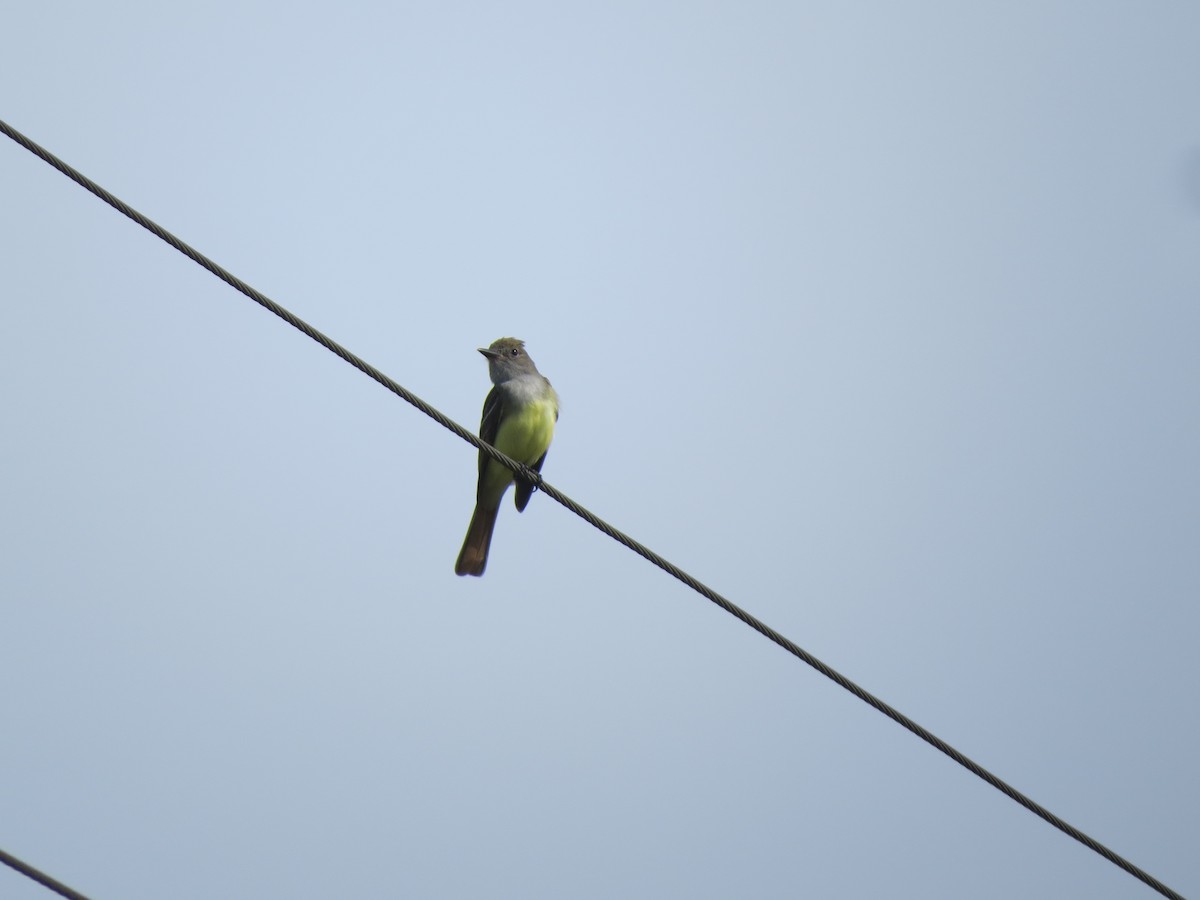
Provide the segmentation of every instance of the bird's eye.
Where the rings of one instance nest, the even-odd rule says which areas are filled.
[[[516,348],[511,348],[510,353],[511,356],[515,358],[520,355],[519,354],[519,350]]]

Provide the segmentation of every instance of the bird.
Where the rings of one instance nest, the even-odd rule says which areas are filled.
[[[559,397],[547,378],[541,375],[519,339],[505,337],[478,351],[487,359],[492,387],[485,400],[479,435],[481,439],[514,460],[540,473],[552,440],[559,413]],[[479,454],[476,505],[455,568],[456,575],[482,576],[486,567],[492,535],[502,498],[510,485],[516,480],[515,503],[518,512],[526,508],[534,489],[532,482],[515,477],[514,473],[481,450]]]

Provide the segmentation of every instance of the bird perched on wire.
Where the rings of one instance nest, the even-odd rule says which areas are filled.
[[[493,388],[485,399],[479,437],[502,453],[536,471],[540,471],[552,440],[559,411],[558,395],[547,379],[539,373],[533,361],[525,351],[523,341],[513,338],[500,338],[479,352],[487,358]],[[455,569],[456,574],[480,576],[484,573],[497,514],[504,494],[514,480],[514,473],[480,450],[476,506]],[[533,483],[516,478],[515,505],[519,512],[524,510],[534,490]]]

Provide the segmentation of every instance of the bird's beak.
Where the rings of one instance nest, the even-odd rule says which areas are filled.
[[[502,355],[497,351],[492,350],[489,348],[478,348],[478,352],[479,352],[490,360],[498,358]]]

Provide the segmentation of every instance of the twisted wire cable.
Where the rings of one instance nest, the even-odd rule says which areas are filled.
[[[87,897],[8,853],[0,848],[0,861],[11,868],[52,891],[69,900],[88,900]]]
[[[241,280],[1,120],[1,132],[255,302],[259,304],[501,464],[551,498],[621,544],[657,566],[935,748],[1037,816],[1166,897],[1183,900],[1182,896],[1153,876],[1040,805],[908,717],[881,700],[729,600],[650,549],[614,527],[544,481],[540,474],[501,453],[344,347]]]

